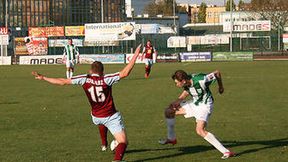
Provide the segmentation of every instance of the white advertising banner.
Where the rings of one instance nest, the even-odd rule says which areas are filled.
[[[100,61],[104,64],[111,64],[124,63],[125,59],[125,55],[123,54],[92,54],[90,55],[80,55],[80,64],[90,64],[94,62],[95,61]],[[20,56],[19,59],[19,64],[22,65],[37,65],[41,64],[45,65],[50,64],[64,64],[63,60],[62,59],[63,56],[61,55],[49,55],[45,56]]]
[[[284,34],[282,35],[283,39],[283,43],[288,43],[288,34]]]
[[[139,30],[141,34],[158,34],[160,32],[160,28],[159,24],[138,24],[140,25],[140,29]]]
[[[19,59],[19,64],[22,65],[30,65],[47,64],[63,64],[62,55],[47,55],[45,56],[20,56]]]
[[[229,34],[208,34],[210,35],[200,36],[187,36],[187,45],[200,45],[204,44],[202,45],[215,44],[229,44],[229,40],[230,36]]]
[[[50,39],[49,42],[49,47],[63,47],[68,44],[68,39]],[[78,47],[82,47],[83,45],[83,39],[72,39],[73,44]]]
[[[236,32],[250,32],[267,31],[271,31],[271,21],[269,20],[265,20],[261,21],[239,21],[233,22],[233,31]],[[223,32],[230,32],[231,30],[231,23],[229,22],[224,22],[223,25]]]
[[[11,56],[1,56],[0,59],[0,65],[11,65]]]
[[[0,45],[8,45],[9,43],[9,35],[0,35]]]
[[[119,46],[119,41],[102,41],[98,42],[88,41],[89,42],[84,42],[84,46]]]
[[[172,36],[168,38],[167,41],[167,47],[169,48],[180,47],[185,48],[186,46],[186,37],[178,36]]]
[[[176,31],[171,27],[163,26],[160,25],[159,28],[159,33],[162,34],[174,34],[178,32],[174,32]]]
[[[145,63],[145,55],[143,54],[139,54],[137,58],[136,63]],[[124,63],[129,63],[132,58],[134,54],[126,54],[126,62]],[[153,61],[155,64],[156,60],[156,54],[153,54]]]
[[[85,24],[85,41],[118,41],[131,40],[135,40],[136,38],[135,22],[120,22],[118,23],[97,23]]]

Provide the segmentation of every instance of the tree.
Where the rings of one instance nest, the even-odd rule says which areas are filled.
[[[145,5],[144,12],[142,13],[147,14],[148,14],[152,16],[157,16],[155,15],[161,14],[165,16],[172,16],[173,14],[173,4],[174,0],[163,0],[161,1],[160,1],[156,3],[154,2],[156,1],[149,3],[146,7]],[[175,6],[176,8],[176,3]]]
[[[261,17],[259,18],[265,20],[269,20],[271,21],[272,29],[276,30],[280,28],[282,30],[285,25],[287,21],[288,23],[288,4],[286,0],[252,0],[251,3],[251,11],[254,11],[254,16],[257,17]]]
[[[198,22],[201,23],[206,23],[206,10],[207,6],[206,3],[202,2],[199,9],[198,16]]]
[[[240,0],[238,4],[238,8],[241,12],[242,11],[244,10],[244,6],[245,4],[243,0]]]
[[[157,16],[155,15],[159,14],[159,10],[158,12],[159,8],[158,5],[154,2],[150,3],[149,4],[145,6],[144,10],[144,14],[148,14],[152,16]]]
[[[187,8],[185,7],[177,6],[176,8],[176,12],[179,13],[187,13]]]
[[[226,8],[226,11],[230,11],[230,2],[231,0],[227,0],[225,8]],[[235,11],[236,7],[234,0],[232,0],[232,7],[233,10],[231,11]]]

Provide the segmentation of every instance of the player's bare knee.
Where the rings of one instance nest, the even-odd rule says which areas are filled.
[[[205,134],[206,131],[202,128],[196,128],[196,132],[199,136],[204,137],[205,137],[206,133]]]

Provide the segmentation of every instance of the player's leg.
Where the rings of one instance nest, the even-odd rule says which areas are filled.
[[[147,59],[145,59],[145,78],[148,78],[149,76],[149,69],[150,71],[149,64],[149,60]]]
[[[231,156],[235,156],[235,154],[231,152],[221,144],[217,138],[210,132],[209,133],[206,129],[207,123],[209,116],[211,113],[213,105],[203,105],[199,106],[195,106],[194,109],[196,121],[196,133],[203,138],[212,145],[219,151],[224,154],[223,155],[222,159],[225,155],[226,158],[230,157]],[[228,157],[226,157],[227,155]]]
[[[153,61],[154,60],[150,59],[148,61],[148,78],[151,72],[151,70],[153,63]]]
[[[70,70],[70,78],[74,77],[73,76],[74,69],[74,65],[71,66],[69,72]]]
[[[106,126],[105,128],[105,126],[101,124],[102,125],[98,125],[98,127],[101,139],[101,145],[102,143],[101,148],[102,151],[106,151],[107,149],[108,142],[107,139],[107,134],[108,130]]]
[[[118,143],[117,147],[115,148],[115,152],[114,161],[120,161],[123,159],[126,148],[128,143],[126,134],[125,129],[122,118],[121,114],[118,112],[116,113],[110,117],[109,116],[109,121],[105,123],[105,125],[109,130],[111,132],[115,139]]]
[[[185,113],[185,109],[181,108],[177,109],[177,110],[171,106],[166,109],[164,114],[165,114],[166,121],[167,127],[167,138],[165,139],[159,140],[159,143],[164,145],[165,144],[170,144],[175,145],[177,143],[175,131],[175,116],[178,115],[184,115]]]
[[[69,60],[66,60],[66,77],[69,78],[70,78],[70,69],[71,65]]]
[[[114,161],[119,161],[123,159],[127,146],[128,143],[126,134],[125,130],[121,130],[123,131],[113,134],[115,139],[118,143],[117,147],[115,148],[115,152]]]
[[[92,116],[92,120],[94,124],[98,126],[99,131],[102,143],[101,148],[102,151],[106,151],[107,147],[107,129],[108,131],[107,127],[105,127],[104,123],[107,122],[108,118],[100,118],[94,117],[92,114],[91,118]],[[103,144],[106,147],[104,148],[103,149]]]

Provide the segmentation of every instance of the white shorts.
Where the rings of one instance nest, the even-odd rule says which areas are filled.
[[[74,67],[76,64],[76,60],[66,60],[66,67],[68,68],[69,67],[74,68]]]
[[[183,102],[180,105],[185,111],[186,114],[184,116],[185,118],[189,118],[194,117],[196,118],[196,123],[198,120],[208,122],[208,119],[213,110],[213,103],[207,104],[199,103],[199,105],[195,105],[192,100],[187,101]]]
[[[105,125],[113,135],[120,132],[124,130],[125,128],[122,117],[120,113],[121,112],[117,112],[111,116],[107,117],[101,118],[96,117],[91,114],[93,123],[96,125]]]
[[[152,66],[153,64],[153,59],[149,59],[145,58],[145,65],[148,66]]]

